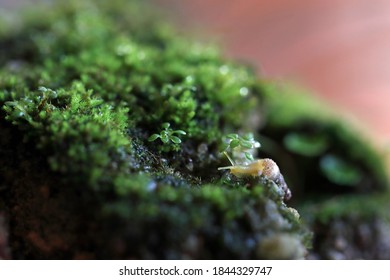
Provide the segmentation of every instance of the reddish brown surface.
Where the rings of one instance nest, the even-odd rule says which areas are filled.
[[[376,143],[382,145],[390,143],[390,1],[386,0],[272,0],[195,0],[191,1],[173,0],[156,0],[175,14],[183,26],[205,31],[224,44],[229,55],[256,64],[263,74],[269,77],[280,77],[297,81],[312,91],[331,105],[350,116],[367,129]]]

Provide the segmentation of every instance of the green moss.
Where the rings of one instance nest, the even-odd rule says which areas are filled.
[[[253,159],[249,149],[254,147],[258,138],[263,145],[262,150],[278,162],[287,181],[294,182],[294,173],[284,167],[289,158],[293,158],[301,180],[309,178],[303,188],[316,188],[309,176],[319,174],[320,182],[339,187],[340,180],[329,180],[319,171],[321,159],[331,154],[352,165],[364,181],[349,180],[351,189],[383,191],[386,177],[379,157],[355,134],[337,122],[301,111],[310,101],[294,97],[288,98],[265,82],[260,82],[249,68],[224,59],[215,47],[206,46],[181,37],[165,24],[160,22],[150,8],[136,1],[73,1],[40,8],[25,13],[18,24],[9,24],[0,30],[0,47],[6,49],[6,55],[0,54],[0,127],[2,132],[0,154],[1,178],[9,188],[0,203],[2,209],[18,209],[11,216],[11,246],[16,258],[301,258],[310,246],[311,235],[296,213],[283,202],[284,192],[273,182],[261,176],[254,178],[238,178],[216,168],[223,165],[224,135],[231,135],[230,149],[238,143],[246,162]],[[247,138],[237,136],[250,132],[255,136]],[[276,254],[268,253],[274,247]]]
[[[370,220],[379,215],[388,218],[388,207],[389,194],[383,195],[357,195],[340,197],[321,202],[309,202],[300,208],[302,213],[308,220],[317,220],[324,224],[328,224],[331,220],[351,216],[357,216],[364,220]]]
[[[151,142],[156,140],[159,139],[161,140],[163,144],[165,144],[161,150],[166,152],[171,151],[176,151],[180,150],[180,146],[179,144],[183,141],[178,137],[181,136],[186,135],[186,132],[182,130],[174,130],[170,127],[170,123],[163,123],[162,128],[164,129],[158,134],[156,133],[151,135],[147,140]]]
[[[322,135],[318,136],[314,135],[309,135],[309,136],[301,134],[293,133],[289,133],[291,134],[286,135],[284,139],[284,144],[288,150],[297,154],[308,156],[316,156],[322,154],[326,150],[328,146],[327,139]]]
[[[43,150],[48,159],[52,170],[85,179],[96,189],[100,180],[104,180],[107,172],[111,172],[112,159],[120,161],[121,153],[129,149],[131,141],[125,134],[128,120],[127,115],[128,109],[124,107],[114,109],[101,99],[92,97],[92,91],[87,91],[81,83],[74,83],[68,91],[62,89],[55,91],[42,87],[37,91],[29,92],[19,99],[5,102],[3,109],[6,114],[5,119],[10,122],[24,132],[26,140],[33,140],[37,148]]]
[[[359,183],[362,179],[359,171],[352,165],[345,162],[337,157],[331,155],[327,155],[322,158],[320,164],[321,169],[324,175],[331,181],[337,184],[342,185],[355,185]]]
[[[313,250],[311,254],[311,258],[331,259],[385,259],[389,258],[389,250],[387,238],[390,231],[389,222],[389,193],[378,195],[346,195],[339,197],[326,200],[307,201],[304,205],[300,207],[300,212],[305,220],[316,230],[313,242]]]
[[[321,106],[310,97],[303,94],[298,94],[296,89],[274,85],[264,84],[263,89],[266,107],[264,109],[267,121],[265,125],[260,132],[263,136],[262,144],[264,153],[278,161],[287,163],[282,168],[293,189],[298,188],[307,193],[342,193],[346,191],[355,192],[388,191],[388,178],[384,160],[372,147],[367,140],[349,125],[332,116],[329,110]],[[345,187],[346,185],[351,186],[348,191]]]
[[[9,205],[22,203],[27,206],[14,217],[15,230],[22,220],[38,236],[45,236],[61,227],[57,224],[45,224],[41,231],[32,229],[33,220],[42,218],[46,214],[33,209],[38,208],[42,183],[47,193],[59,192],[53,202],[53,212],[64,218],[84,203],[90,206],[84,213],[89,222],[81,225],[79,219],[75,219],[72,235],[95,228],[97,234],[80,244],[71,240],[63,240],[72,244],[70,250],[56,248],[55,243],[47,252],[33,241],[24,239],[23,231],[14,230],[14,250],[22,257],[56,257],[71,256],[72,252],[84,252],[84,246],[101,249],[91,257],[100,258],[187,258],[256,258],[256,247],[270,231],[290,233],[299,247],[304,242],[305,230],[303,226],[289,219],[276,186],[271,182],[246,182],[230,179],[222,184],[217,168],[223,143],[220,138],[227,132],[252,128],[242,125],[258,104],[255,79],[247,68],[225,61],[215,49],[179,37],[163,24],[151,19],[146,22],[137,15],[140,9],[149,9],[142,5],[120,1],[109,5],[102,1],[92,2],[84,1],[53,5],[50,12],[45,9],[25,15],[23,28],[2,33],[0,42],[9,49],[9,55],[1,57],[0,97],[4,128],[10,136],[3,139],[12,152],[26,158],[27,166],[14,163],[14,168],[29,178],[29,187],[19,181],[12,183],[15,196],[10,200]],[[57,207],[65,201],[73,201],[74,206],[61,213]],[[151,135],[158,135],[162,141],[148,141]],[[13,134],[22,137],[12,146]],[[25,154],[24,144],[31,147],[31,154]],[[34,177],[38,164],[44,170]],[[115,242],[124,244],[119,252]],[[25,215],[32,212],[36,213],[33,219]],[[10,172],[6,179],[11,184],[12,176]],[[71,197],[81,192],[81,197]]]

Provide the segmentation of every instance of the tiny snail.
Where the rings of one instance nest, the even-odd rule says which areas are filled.
[[[253,176],[254,177],[262,175],[268,179],[273,181],[285,192],[284,200],[289,200],[291,197],[291,192],[286,183],[283,176],[280,172],[278,165],[271,159],[267,158],[263,159],[259,159],[249,163],[246,165],[236,165],[234,162],[226,152],[224,153],[232,165],[233,166],[219,167],[218,170],[230,170],[230,173],[237,177]]]

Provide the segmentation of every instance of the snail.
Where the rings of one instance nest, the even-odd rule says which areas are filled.
[[[285,194],[284,196],[284,200],[289,200],[291,197],[291,192],[286,183],[285,182],[283,175],[282,175],[278,166],[273,160],[268,158],[255,160],[245,165],[236,165],[235,163],[225,151],[224,153],[232,165],[233,166],[219,167],[218,170],[229,170],[231,174],[237,177],[241,177],[250,176],[254,177],[262,175],[266,177],[267,179],[272,180],[276,184],[283,190]]]

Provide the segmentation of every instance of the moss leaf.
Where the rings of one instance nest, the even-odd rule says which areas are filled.
[[[327,149],[328,145],[327,139],[321,135],[309,135],[298,133],[288,133],[284,138],[284,144],[287,149],[294,153],[309,157],[317,156],[323,153]]]
[[[175,136],[171,136],[170,139],[173,143],[178,144],[180,144],[182,142],[181,139]]]
[[[154,141],[158,138],[160,138],[160,135],[156,134],[151,135],[148,139],[148,141],[152,142],[153,141]]]
[[[356,167],[340,158],[334,155],[326,155],[321,159],[320,163],[320,167],[322,172],[327,178],[330,181],[337,184],[342,185],[352,186],[357,184],[361,181],[362,177],[361,173],[359,171]]]

